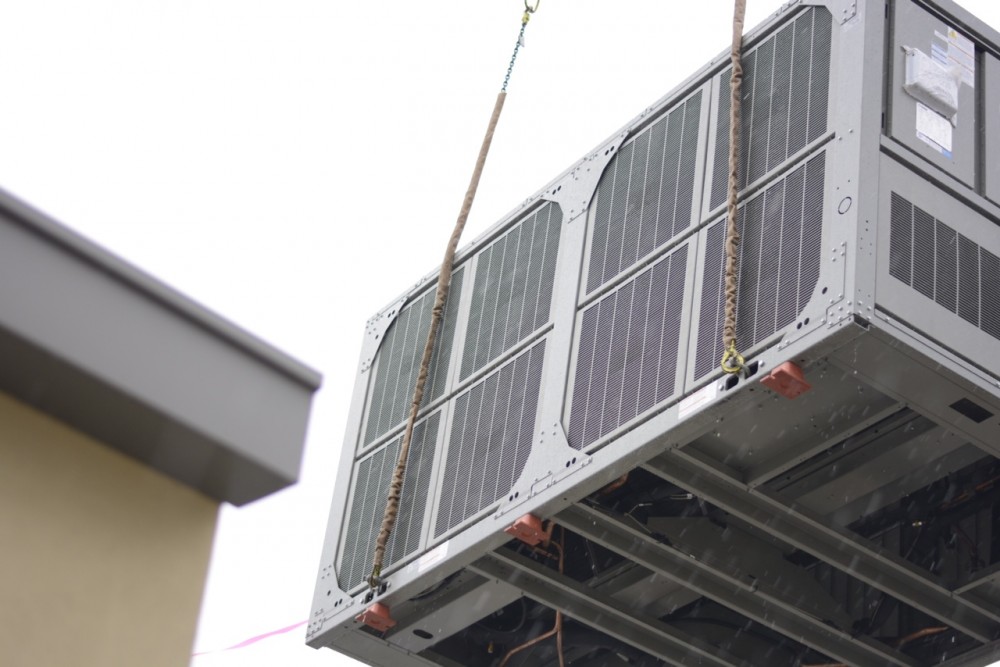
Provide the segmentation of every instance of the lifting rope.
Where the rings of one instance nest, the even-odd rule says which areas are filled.
[[[724,353],[721,362],[721,369],[727,373],[734,374],[743,371],[745,360],[736,348],[736,331],[739,234],[737,224],[738,204],[741,114],[741,87],[743,76],[741,57],[743,31],[746,0],[735,0],[731,54],[732,70],[731,78],[729,178],[728,184],[727,227],[725,279],[725,316],[723,336]]]
[[[500,91],[498,95],[464,200],[453,232],[447,246],[441,266],[427,339],[423,352],[397,462],[389,487],[387,502],[373,557],[373,566],[368,582],[372,589],[379,588],[386,549],[399,512],[400,501],[409,451],[416,420],[422,401],[436,337],[449,291],[456,250],[475,197],[479,182],[497,123],[505,101],[507,88],[519,50],[524,44],[524,34],[531,15],[537,11],[541,0],[537,0],[533,7],[525,0],[525,8],[517,41]]]

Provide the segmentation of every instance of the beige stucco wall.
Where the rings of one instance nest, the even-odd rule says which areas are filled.
[[[0,393],[0,664],[6,667],[179,666],[189,663],[219,505],[212,500]]]

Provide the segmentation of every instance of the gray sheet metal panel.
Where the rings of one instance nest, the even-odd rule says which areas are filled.
[[[984,101],[983,106],[983,123],[985,132],[984,173],[985,185],[985,195],[994,202],[1000,203],[1000,161],[996,160],[1000,152],[1000,58],[988,53],[983,56],[983,71],[981,79],[983,86]]]
[[[217,499],[242,505],[297,481],[311,397],[321,382],[318,374],[263,343],[10,196],[0,192],[0,328],[5,369],[0,378],[4,390],[80,430]]]
[[[911,325],[950,350],[965,356],[974,355],[973,363],[1000,378],[1000,239],[995,222],[938,189],[927,187],[927,181],[886,155],[881,157],[881,186],[876,305],[890,315]]]
[[[960,84],[957,119],[950,133],[950,150],[918,136],[918,101],[904,90],[905,76],[905,47],[917,49],[928,57],[932,57],[932,50],[947,49],[947,34],[953,27],[949,22],[932,14],[911,0],[898,0],[893,5],[892,42],[891,47],[892,73],[889,85],[890,123],[889,135],[933,164],[971,188],[975,186],[976,170],[976,100],[974,88],[964,83]],[[949,123],[942,123],[942,127],[950,127]],[[931,133],[925,129],[925,136]],[[932,115],[935,120],[941,117]]]

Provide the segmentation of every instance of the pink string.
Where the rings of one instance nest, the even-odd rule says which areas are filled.
[[[283,628],[268,632],[252,637],[234,645],[224,649],[194,653],[191,657],[194,657],[244,648],[267,638],[278,635],[287,633],[308,623],[308,619]]]

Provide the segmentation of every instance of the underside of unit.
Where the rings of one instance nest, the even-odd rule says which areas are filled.
[[[367,325],[308,634],[309,645],[333,648],[371,665],[471,667],[761,666],[982,666],[1000,657],[1000,164],[986,157],[1000,152],[1000,35],[947,0],[818,0],[790,3],[745,39],[737,335],[747,365],[736,375],[721,371],[730,70],[720,56],[461,252],[409,455],[399,517],[389,543],[380,587],[370,590],[367,577],[433,302],[433,275],[381,311]]]

